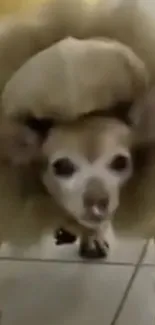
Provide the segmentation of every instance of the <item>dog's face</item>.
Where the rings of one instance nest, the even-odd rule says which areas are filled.
[[[101,222],[106,221],[116,210],[118,206],[120,190],[123,184],[127,181],[131,174],[132,170],[132,166],[130,152],[131,136],[129,128],[122,123],[114,119],[102,118],[91,118],[86,120],[55,128],[51,131],[43,147],[43,151],[44,155],[47,159],[47,166],[43,175],[43,181],[48,191],[66,211],[81,223],[87,226],[96,226]]]
[[[131,131],[124,123],[116,119],[104,117],[88,117],[75,123],[63,124],[52,128],[43,142],[39,141],[36,133],[24,126],[14,124],[7,127],[1,128],[3,135],[0,144],[7,144],[6,152],[9,151],[7,158],[11,156],[15,164],[36,160],[43,160],[44,172],[39,174],[47,190],[57,202],[58,205],[64,208],[67,213],[80,223],[88,227],[96,227],[102,222],[110,218],[118,207],[120,190],[122,186],[128,179],[132,172],[132,166],[130,152],[130,148],[132,140]]]

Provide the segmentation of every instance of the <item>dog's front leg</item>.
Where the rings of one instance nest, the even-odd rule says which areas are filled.
[[[83,235],[81,238],[79,252],[80,256],[88,259],[101,258],[106,258],[108,254],[109,249],[109,245],[105,239],[104,238],[104,231],[102,227],[99,227],[94,233],[93,235],[87,235],[89,236]]]

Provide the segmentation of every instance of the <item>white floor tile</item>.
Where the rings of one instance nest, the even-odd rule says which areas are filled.
[[[140,271],[136,278],[136,279],[130,292],[126,303],[118,321],[116,324],[117,325],[153,325],[155,324],[155,269],[152,267],[146,267],[144,266]]]
[[[147,251],[146,255],[143,262],[145,264],[154,264],[155,266],[155,242],[153,238],[152,240],[150,240]]]
[[[76,244],[59,246],[55,246],[52,236],[46,236],[39,245],[37,245],[28,250],[23,253],[20,249],[12,249],[7,245],[3,245],[0,251],[0,257],[17,257],[32,258],[47,259],[77,261],[81,260],[78,254],[78,243]],[[110,249],[108,258],[107,258],[106,262],[111,263],[111,262],[116,263],[131,263],[135,264],[138,260],[145,243],[145,240],[141,239],[117,237],[114,235],[112,228],[109,228],[107,235],[107,239],[110,245]],[[99,261],[102,262],[103,260]]]
[[[14,262],[0,261],[0,308],[2,312],[2,325],[56,325],[94,325],[95,322],[98,325],[110,325],[111,322],[133,271],[133,266],[127,266],[93,265],[73,263],[53,263],[21,262]]]

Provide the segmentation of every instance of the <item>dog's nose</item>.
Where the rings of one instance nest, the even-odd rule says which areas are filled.
[[[102,220],[104,218],[105,214],[107,211],[109,203],[109,199],[108,197],[100,198],[94,198],[89,196],[85,196],[84,201],[84,205],[87,212],[89,216],[91,216],[96,219]]]
[[[86,210],[88,213],[89,214],[96,218],[101,219],[104,217],[106,212],[107,212],[109,203],[109,197],[102,184],[100,181],[101,180],[93,180],[95,179],[91,180],[87,185],[86,190],[83,197],[84,206]]]
[[[91,196],[86,194],[84,196],[84,206],[87,208],[97,207],[99,210],[104,211],[107,209],[109,203],[109,199],[108,196],[100,198],[96,198],[95,196]]]

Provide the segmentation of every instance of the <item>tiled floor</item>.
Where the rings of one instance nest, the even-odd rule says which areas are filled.
[[[83,263],[77,255],[77,246],[75,245],[60,247],[55,247],[51,238],[45,238],[41,244],[23,255],[20,251],[11,251],[5,244],[0,252],[0,301],[1,325],[88,325],[99,324],[110,325],[155,325],[155,248],[152,242],[148,243],[143,240],[116,238],[110,230],[108,235],[111,245],[111,252],[109,257],[106,261]]]

